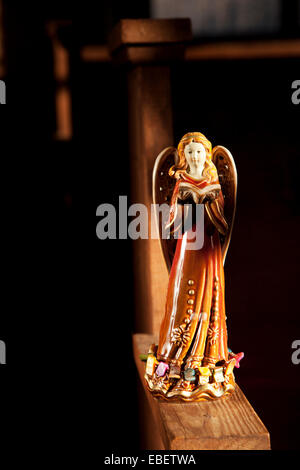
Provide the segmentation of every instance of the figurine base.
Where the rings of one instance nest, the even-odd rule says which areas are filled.
[[[157,397],[168,399],[179,399],[185,401],[204,401],[217,399],[230,394],[235,390],[235,381],[233,371],[236,364],[236,356],[231,351],[231,355],[227,361],[223,360],[215,365],[209,366],[202,366],[201,362],[192,361],[188,364],[184,363],[180,366],[158,360],[156,356],[157,349],[157,345],[152,344],[149,349],[147,360],[146,368],[144,376],[148,390]]]
[[[134,358],[142,387],[139,386],[139,404],[140,420],[142,427],[141,435],[143,440],[141,449],[162,450],[270,450],[270,437],[268,431],[259,418],[236,382],[234,392],[220,399],[200,401],[186,401],[176,398],[167,399],[163,398],[156,398],[154,393],[149,393],[147,382],[144,377],[146,372],[145,356],[147,355],[149,344],[156,343],[158,339],[156,335],[142,334],[135,334],[133,340]]]
[[[145,373],[146,384],[148,389],[154,396],[169,400],[196,401],[206,401],[218,399],[224,397],[233,393],[235,389],[235,383],[233,374],[229,377],[227,383],[209,383],[202,385],[191,385],[189,382],[182,379],[178,381],[157,379],[156,377],[152,377]]]

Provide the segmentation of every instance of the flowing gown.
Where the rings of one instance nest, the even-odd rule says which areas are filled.
[[[220,361],[227,361],[228,357],[224,289],[224,277],[223,264],[220,240],[220,234],[225,235],[228,228],[223,215],[224,200],[220,190],[216,199],[205,202],[204,227],[204,242],[202,247],[197,249],[189,249],[189,245],[193,242],[193,232],[198,228],[194,225],[184,232],[178,239],[169,279],[164,318],[161,325],[157,355],[158,359],[179,368],[184,364],[188,367],[213,366]],[[187,176],[176,183],[171,204],[171,217],[174,217],[175,207],[181,197],[180,186],[188,184],[188,193],[196,201],[212,190],[212,185],[205,179],[197,181]]]

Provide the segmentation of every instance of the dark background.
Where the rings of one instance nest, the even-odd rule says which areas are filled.
[[[130,240],[97,240],[95,233],[97,205],[106,202],[117,206],[119,195],[130,195],[126,79],[124,70],[109,63],[83,63],[80,59],[79,49],[86,44],[104,44],[111,28],[122,17],[149,17],[149,2],[84,2],[79,12],[66,1],[20,2],[11,0],[4,3],[4,27],[6,51],[7,106],[1,106],[1,116],[3,214],[5,218],[3,252],[8,257],[5,267],[4,298],[9,306],[1,317],[1,339],[7,342],[7,366],[1,368],[4,379],[14,391],[20,387],[33,405],[37,402],[43,417],[57,402],[63,411],[57,415],[63,431],[70,422],[76,427],[78,415],[83,413],[95,426],[94,440],[98,443],[97,429],[105,431],[101,438],[103,451],[137,449],[141,438],[138,425],[137,380],[131,352],[131,335],[134,330],[133,278]],[[299,77],[299,59],[197,62],[171,66],[175,144],[187,131],[200,130],[214,143],[228,147],[234,155],[239,177],[238,202],[235,227],[225,267],[229,345],[234,351],[245,351],[245,358],[236,374],[238,383],[270,432],[272,449],[299,449],[300,394],[299,367],[291,363],[291,343],[300,337],[298,294],[299,264],[299,126],[300,106],[292,105],[290,84]],[[71,55],[71,75],[73,134],[69,141],[54,140],[55,122],[54,81],[51,43],[46,31],[46,22],[54,19],[72,19],[72,25],[62,31],[63,40]],[[282,28],[273,36],[280,37],[296,36],[299,32],[295,20],[296,2],[282,2]],[[18,212],[25,208],[24,219]],[[37,262],[32,261],[34,251],[37,255]],[[48,203],[58,202],[47,210]],[[261,32],[251,38],[263,37]],[[18,229],[11,230],[13,221]]]

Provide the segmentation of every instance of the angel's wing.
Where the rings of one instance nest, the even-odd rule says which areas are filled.
[[[154,165],[153,174],[153,202],[155,205],[170,204],[171,199],[176,181],[176,180],[169,175],[169,168],[176,163],[178,158],[177,149],[174,147],[167,147],[157,157]],[[176,240],[171,234],[169,239],[164,239],[162,236],[162,228],[163,226],[161,218],[161,214],[155,211],[156,222],[157,230],[158,230],[160,243],[163,254],[168,270],[170,271],[176,247]]]
[[[224,264],[231,238],[235,214],[236,206],[237,182],[237,172],[233,157],[229,150],[222,146],[215,146],[212,151],[212,159],[215,166],[216,166],[219,177],[219,181],[222,188],[222,192],[224,197],[224,216],[228,224],[229,229],[225,237],[221,238],[223,263]]]

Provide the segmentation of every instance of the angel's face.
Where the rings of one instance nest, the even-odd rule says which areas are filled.
[[[206,152],[205,148],[202,143],[196,142],[190,142],[189,144],[185,146],[184,151],[185,157],[189,167],[191,168],[198,169],[202,168],[204,166],[206,159]]]

